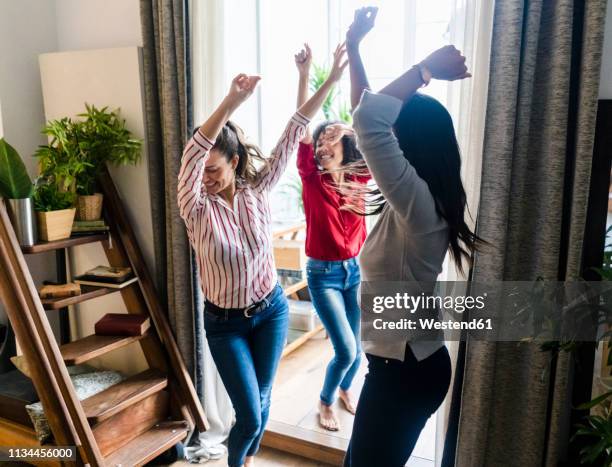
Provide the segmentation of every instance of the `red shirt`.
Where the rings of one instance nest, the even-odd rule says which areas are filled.
[[[366,237],[366,226],[364,217],[339,208],[345,204],[345,199],[333,188],[333,181],[330,175],[318,170],[314,156],[314,149],[312,144],[299,143],[297,159],[297,165],[303,187],[302,195],[306,220],[306,241],[305,250],[307,256],[314,259],[330,261],[338,261],[352,258],[358,255]],[[357,177],[356,181],[366,183],[369,177]]]

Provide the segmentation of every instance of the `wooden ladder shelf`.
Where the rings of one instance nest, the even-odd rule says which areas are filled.
[[[30,371],[31,381],[42,404],[52,432],[54,446],[77,446],[77,462],[48,462],[43,465],[140,466],[187,438],[194,430],[205,431],[208,425],[201,405],[144,261],[142,253],[115,186],[109,174],[105,172],[100,179],[104,197],[104,216],[110,228],[109,234],[83,236],[21,248],[18,244],[4,204],[0,199],[0,298]],[[131,267],[138,280],[122,289],[83,287],[81,296],[40,300],[24,255],[69,248],[88,243],[99,243],[103,248],[110,266]],[[92,335],[61,345],[57,344],[44,310],[56,310],[115,292],[120,293],[129,313],[145,314],[150,317],[151,327],[144,336],[102,336]],[[140,345],[148,364],[148,369],[84,400],[79,401],[67,370],[67,365],[76,365],[128,345]],[[37,441],[32,427],[15,420],[8,419],[0,397],[0,446],[36,446]]]

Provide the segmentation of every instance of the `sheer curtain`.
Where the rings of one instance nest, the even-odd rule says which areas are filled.
[[[451,83],[448,89],[447,106],[453,118],[462,156],[462,176],[470,212],[473,216],[478,211],[486,107],[488,87],[494,2],[486,0],[454,0],[449,29],[449,43],[453,44],[464,53],[467,59],[468,68],[473,78]],[[436,467],[441,465],[448,423],[451,397],[454,389],[450,386],[446,399],[437,413],[436,434]],[[440,279],[447,281],[466,281],[466,277],[459,274],[450,262],[447,254],[445,269]],[[453,373],[455,373],[459,342],[447,342],[453,366]],[[475,219],[469,219],[468,224],[474,229]],[[468,271],[469,266],[465,265],[464,271]]]
[[[192,61],[193,65],[192,86],[194,124],[199,126],[221,100],[225,94],[223,32],[224,8],[222,0],[190,0],[191,21]],[[199,289],[195,296],[196,307],[195,334],[194,339],[196,350],[196,387],[210,425],[209,430],[198,434],[191,446],[186,449],[186,458],[192,462],[198,462],[205,459],[217,459],[225,454],[226,448],[223,443],[227,438],[233,422],[234,414],[231,402],[215,366],[206,340],[202,314],[204,297]]]

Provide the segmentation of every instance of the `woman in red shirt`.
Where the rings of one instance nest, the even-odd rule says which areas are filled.
[[[306,271],[311,299],[334,347],[335,355],[328,365],[319,403],[319,420],[322,427],[331,431],[339,430],[339,422],[332,406],[339,388],[339,396],[348,412],[355,414],[356,402],[349,390],[361,362],[360,327],[360,309],[358,303],[360,272],[357,257],[366,237],[365,218],[342,208],[350,202],[340,193],[337,187],[344,183],[366,183],[369,176],[358,176],[345,180],[342,175],[333,171],[347,164],[362,164],[362,157],[357,149],[352,129],[341,122],[326,121],[319,125],[312,137],[308,131],[299,144],[297,164],[303,187],[303,198],[306,221],[306,254],[308,258]],[[298,108],[306,101],[308,92],[309,72],[312,56],[307,43],[304,49],[294,57],[299,71]],[[334,54],[334,61],[329,79],[339,80],[346,63],[344,45],[339,45]]]

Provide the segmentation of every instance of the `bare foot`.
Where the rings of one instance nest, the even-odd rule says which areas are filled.
[[[345,391],[341,389],[339,389],[339,397],[343,403],[347,411],[354,415],[356,412],[356,403],[351,392],[349,391]]]
[[[248,456],[246,457],[245,458],[244,467],[255,467],[254,456]]]
[[[328,406],[319,401],[319,422],[321,427],[329,431],[338,431],[340,428],[339,420],[337,418],[331,406]]]

